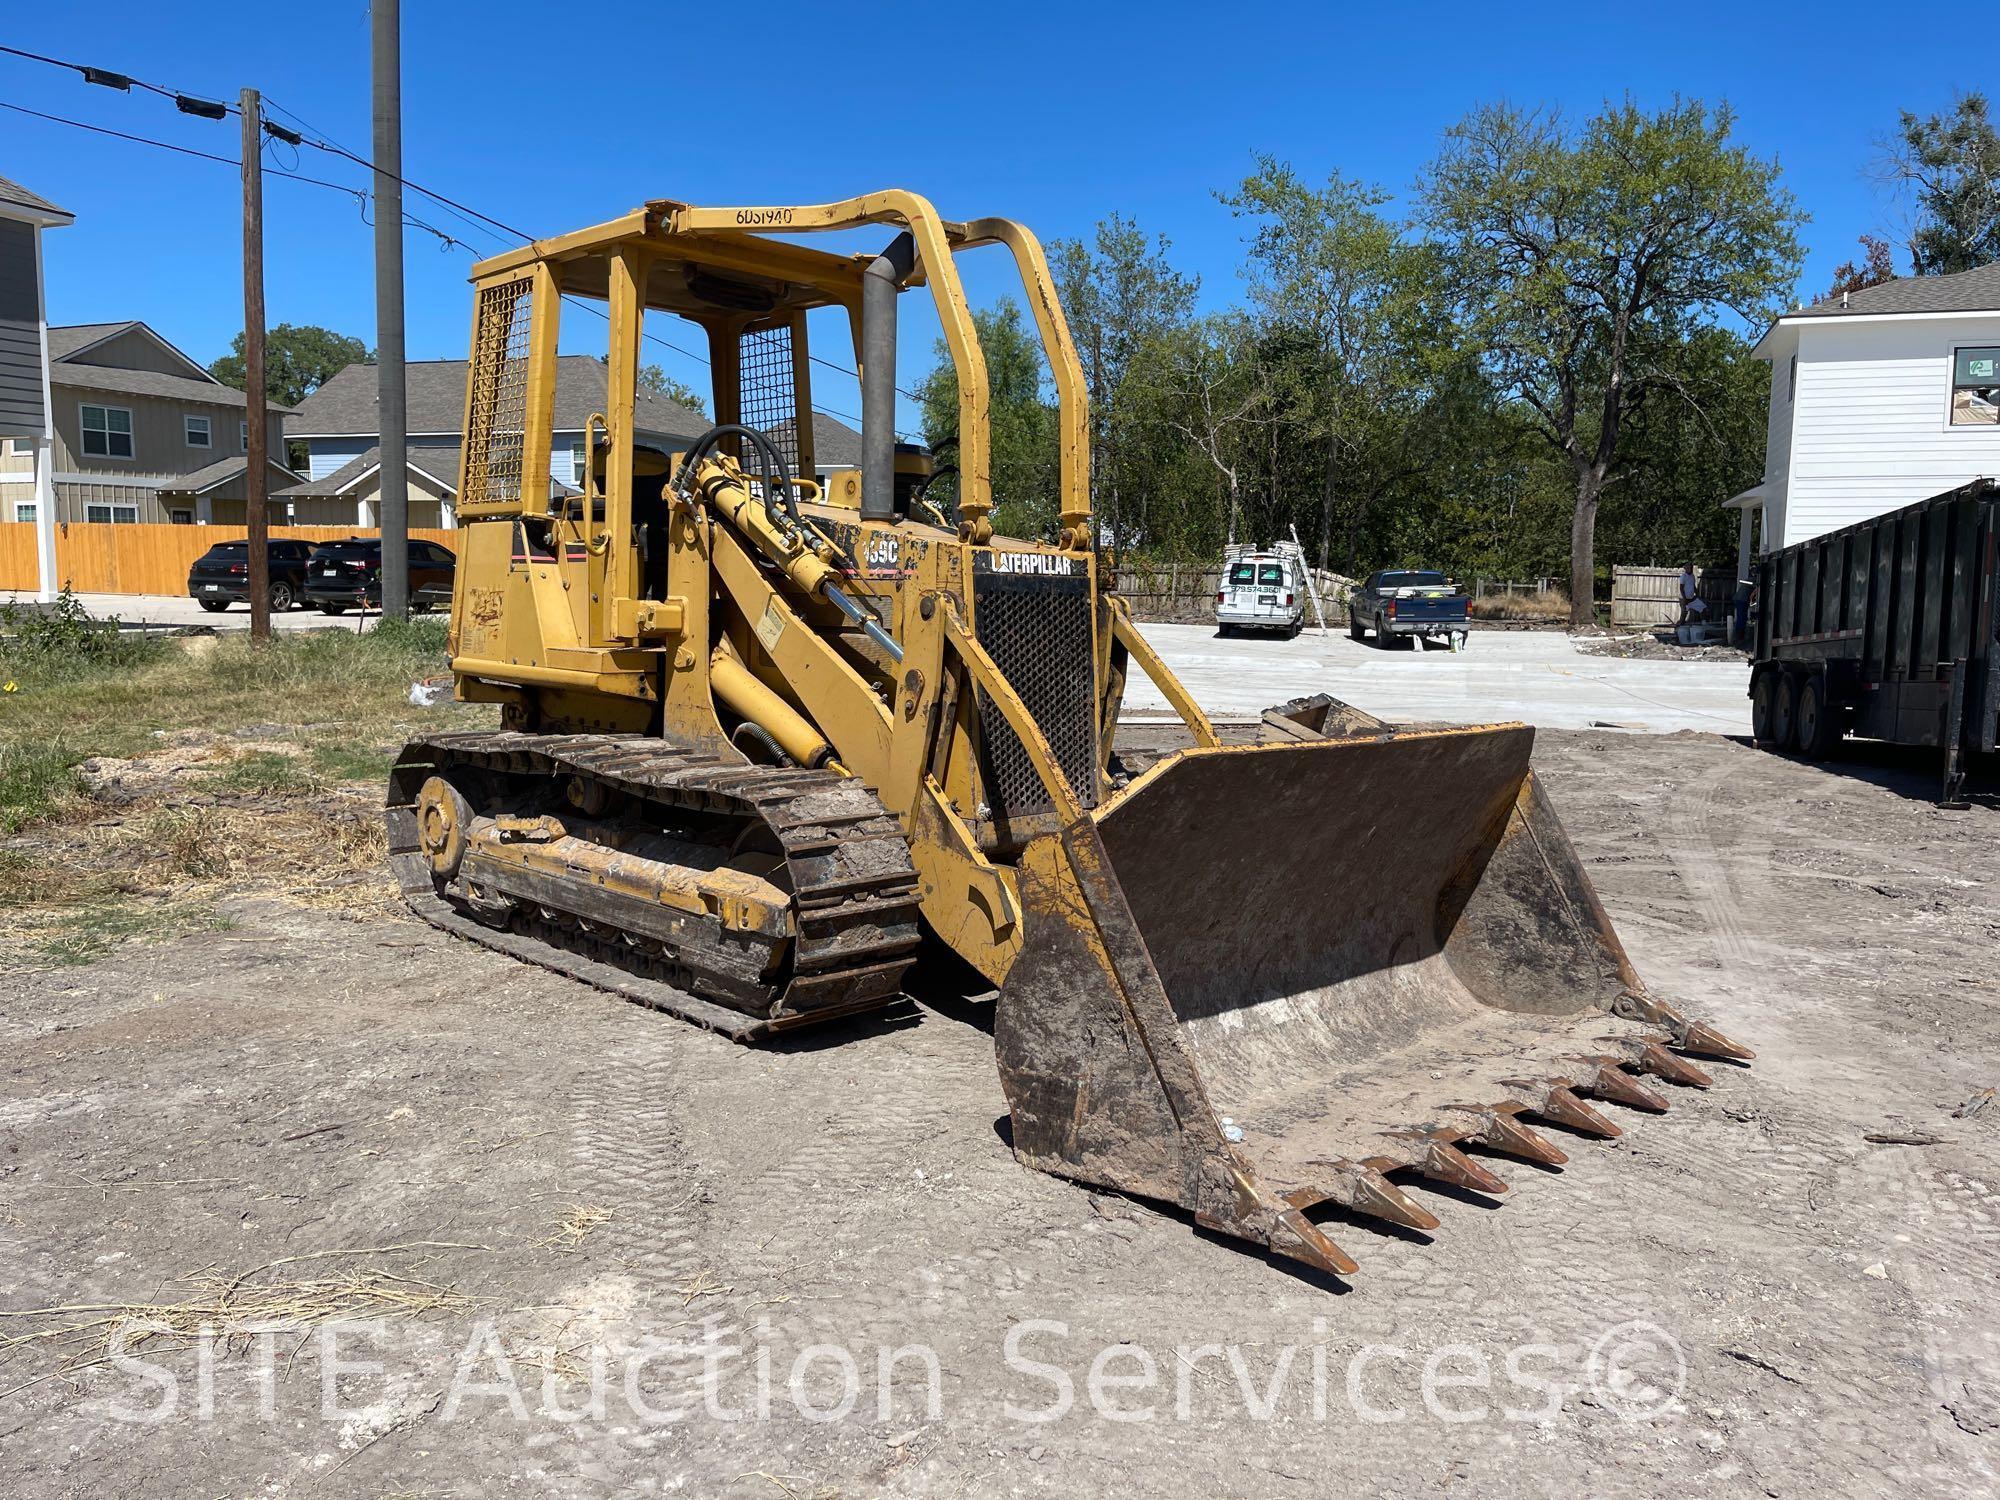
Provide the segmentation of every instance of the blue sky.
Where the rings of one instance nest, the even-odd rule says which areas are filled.
[[[660,195],[712,203],[816,201],[889,184],[924,192],[955,218],[993,212],[1025,220],[1046,239],[1083,233],[1114,208],[1173,240],[1173,256],[1215,306],[1235,297],[1243,229],[1214,198],[1268,150],[1317,178],[1336,168],[1404,193],[1447,126],[1473,104],[1499,97],[1583,114],[1628,92],[1647,105],[1680,94],[1734,104],[1743,141],[1777,159],[1811,221],[1805,290],[1821,287],[1864,229],[1899,235],[1903,213],[1865,168],[1902,107],[1929,112],[1982,81],[1975,26],[1883,25],[1880,7],[1731,5],[1379,7],[1154,4],[1017,6],[755,4],[730,10],[637,3],[405,5],[405,175],[537,234],[578,228]],[[202,361],[223,352],[240,324],[238,190],[232,170],[0,111],[0,171],[74,211],[77,224],[48,238],[50,317],[59,323],[141,317]],[[282,7],[213,1],[200,9],[101,0],[89,7],[11,7],[0,42],[230,100],[247,83],[349,149],[368,154],[368,10],[359,0]],[[267,183],[269,320],[324,324],[374,341],[370,231],[351,197],[274,179]],[[0,100],[232,156],[238,127],[181,116],[159,96],[87,87],[77,75],[0,55]],[[412,230],[407,247],[410,357],[463,356],[470,256]],[[903,340],[904,386],[929,362],[930,328],[911,318]],[[362,169],[307,149],[297,171],[364,186]],[[409,210],[489,251],[498,245],[414,195]],[[1005,290],[990,258],[967,276],[976,299]],[[853,384],[827,375],[821,403],[852,412]],[[698,364],[662,353],[672,373],[705,386]],[[846,364],[848,354],[815,326],[816,352]],[[564,346],[589,348],[587,320],[571,319]]]

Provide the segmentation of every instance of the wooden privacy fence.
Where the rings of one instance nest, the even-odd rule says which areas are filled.
[[[1611,623],[1612,627],[1642,627],[1674,624],[1679,620],[1681,568],[1613,566],[1612,575]],[[1706,621],[1720,623],[1728,619],[1733,602],[1736,581],[1733,568],[1695,568],[1700,595],[1707,606]]]
[[[217,542],[243,541],[247,534],[243,526],[147,524],[63,523],[55,528],[58,583],[80,593],[184,595],[191,564]],[[0,522],[0,590],[33,590],[39,585],[36,532],[34,523]],[[347,527],[272,526],[270,537],[318,543],[379,535],[374,529]],[[453,529],[410,529],[410,538],[437,542],[455,551],[459,533]]]
[[[1177,622],[1202,622],[1214,619],[1215,597],[1221,585],[1223,569],[1192,564],[1120,564],[1116,570],[1116,593],[1126,600],[1138,620]],[[1344,577],[1315,569],[1311,572],[1330,620],[1336,605],[1343,605],[1354,583]],[[1304,600],[1307,624],[1313,624],[1310,603]]]

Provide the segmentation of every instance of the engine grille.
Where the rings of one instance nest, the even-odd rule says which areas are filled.
[[[1088,575],[1045,576],[980,573],[974,575],[974,634],[1020,697],[1048,741],[1058,764],[1085,809],[1097,801],[1098,742],[1092,668],[1092,609]],[[985,792],[995,818],[1002,821],[1051,810],[1052,803],[1021,742],[996,706],[982,694],[979,701]]]

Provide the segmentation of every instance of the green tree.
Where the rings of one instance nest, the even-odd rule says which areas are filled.
[[[1307,184],[1288,163],[1260,155],[1257,170],[1221,201],[1258,225],[1250,245],[1248,275],[1253,307],[1264,327],[1302,334],[1305,357],[1286,361],[1275,382],[1319,448],[1319,555],[1321,566],[1332,567],[1333,535],[1346,493],[1344,566],[1353,571],[1362,526],[1392,485],[1423,470],[1437,381],[1455,343],[1438,286],[1437,256],[1430,246],[1407,243],[1400,227],[1378,211],[1389,196],[1379,188],[1333,174],[1321,188]]]
[[[1918,275],[1948,274],[1973,269],[2000,260],[2000,135],[1989,117],[1987,98],[1980,92],[1959,95],[1950,111],[1923,116],[1902,112],[1897,140],[1886,146],[1881,164],[1887,176],[1914,195],[1917,221],[1910,240],[1912,260]]]
[[[266,399],[291,407],[350,364],[374,364],[376,356],[363,341],[320,326],[282,323],[267,331],[265,357]],[[220,382],[239,390],[246,389],[245,336],[239,332],[232,342],[232,352],[213,361],[208,372]]]
[[[1243,519],[1245,478],[1252,450],[1248,439],[1274,396],[1270,370],[1255,357],[1257,334],[1251,320],[1239,310],[1196,319],[1157,343],[1149,353],[1156,366],[1150,378],[1171,398],[1166,417],[1174,431],[1213,472],[1217,501],[1211,526],[1202,515],[1184,515],[1175,540],[1184,543],[1198,538],[1209,548],[1238,541]]]
[[[1038,336],[1027,325],[1018,304],[1003,298],[995,308],[975,311],[972,317],[988,371],[991,482],[996,530],[1008,535],[1039,537],[1051,532],[1057,519],[1059,452],[1056,412],[1043,395],[1043,364]],[[959,385],[947,345],[941,338],[936,345],[937,364],[917,389],[926,439],[933,450],[956,449],[959,423]],[[931,497],[948,509],[956,498],[956,486],[948,477],[933,488]]]
[[[637,383],[640,387],[677,403],[706,418],[708,414],[707,399],[693,387],[669,375],[660,365],[649,363],[641,366],[637,374]]]
[[[1799,272],[1801,215],[1778,181],[1778,168],[1731,142],[1731,110],[1680,100],[1654,114],[1631,103],[1608,108],[1574,131],[1553,114],[1532,114],[1504,105],[1482,106],[1453,128],[1421,185],[1422,219],[1450,258],[1456,295],[1498,388],[1517,402],[1569,470],[1571,497],[1569,560],[1574,627],[1593,620],[1595,537],[1600,498],[1620,471],[1626,425],[1656,399],[1697,401],[1670,357],[1683,342],[1729,313],[1749,325],[1767,321]]]
[[[1090,402],[1092,504],[1100,530],[1109,530],[1114,548],[1124,545],[1142,519],[1146,492],[1156,479],[1158,444],[1156,405],[1132,379],[1147,350],[1190,317],[1199,283],[1176,272],[1168,262],[1166,238],[1149,239],[1134,222],[1115,213],[1097,225],[1091,244],[1068,239],[1051,245],[1050,258],[1061,301],[1083,371]]]

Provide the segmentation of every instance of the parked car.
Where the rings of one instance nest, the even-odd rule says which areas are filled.
[[[1221,583],[1216,598],[1216,616],[1220,634],[1239,629],[1271,631],[1290,637],[1298,634],[1303,621],[1306,586],[1303,555],[1295,544],[1281,542],[1268,550],[1233,545],[1226,553]]]
[[[305,580],[305,599],[328,615],[338,615],[353,607],[374,608],[381,606],[382,540],[357,537],[324,544],[315,552]],[[455,554],[437,543],[413,540],[408,543],[410,605],[419,614],[439,605],[449,605],[455,571]]]
[[[207,612],[225,612],[232,602],[249,602],[249,546],[247,540],[217,543],[191,565],[187,592]],[[312,552],[310,543],[276,538],[267,543],[270,608],[275,612],[288,611],[303,601],[305,580]]]
[[[1454,651],[1463,650],[1468,636],[1468,600],[1443,572],[1415,569],[1391,569],[1374,572],[1354,591],[1349,601],[1349,635],[1359,642],[1372,630],[1379,646],[1388,647],[1400,640],[1422,640],[1427,650],[1432,644],[1448,645]]]

